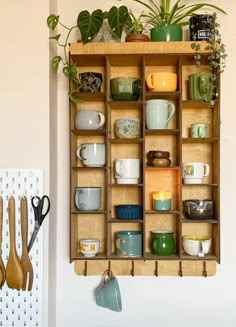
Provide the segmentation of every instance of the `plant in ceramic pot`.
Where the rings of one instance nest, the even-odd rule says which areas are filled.
[[[209,97],[204,100],[209,101],[210,105],[214,103],[212,99],[217,98],[217,85],[219,80],[220,74],[224,73],[224,69],[226,66],[226,57],[227,59],[226,47],[222,40],[220,29],[220,25],[218,21],[217,22],[217,17],[216,13],[212,13],[214,14],[208,16],[207,20],[207,24],[208,28],[206,31],[209,36],[204,45],[201,44],[198,40],[197,33],[192,35],[193,41],[190,46],[197,52],[194,56],[196,66],[200,68],[203,63],[201,54],[202,46],[205,46],[203,50],[209,51],[210,53],[207,58],[207,64],[209,69],[208,70],[211,75],[212,82],[211,85],[211,89],[209,93]],[[194,25],[189,27],[194,30]],[[190,24],[194,23],[191,20]]]
[[[145,25],[143,21],[142,20],[142,14],[140,14],[137,18],[135,15],[130,9],[129,11],[129,17],[126,23],[126,25],[128,29],[125,41],[128,42],[132,42],[149,41],[149,36],[144,33],[145,31]]]
[[[193,15],[197,14],[198,10],[207,7],[225,13],[224,10],[214,5],[206,3],[188,4],[184,4],[182,0],[176,0],[171,7],[171,0],[148,0],[148,3],[141,0],[133,0],[143,5],[147,10],[142,16],[146,19],[146,23],[152,26],[150,31],[151,41],[181,41],[183,37],[182,27],[188,25],[189,23],[188,19]]]
[[[117,7],[113,6],[109,11],[104,12],[100,9],[97,9],[90,13],[86,10],[80,12],[77,18],[77,24],[72,26],[67,26],[60,20],[60,16],[55,14],[50,14],[47,18],[47,26],[53,33],[60,26],[64,30],[65,34],[63,41],[62,33],[60,33],[50,37],[49,39],[57,41],[58,46],[62,47],[63,51],[63,55],[57,55],[52,58],[51,65],[53,71],[57,73],[60,65],[62,65],[62,71],[65,77],[69,78],[74,81],[75,88],[68,93],[69,97],[72,101],[80,101],[76,95],[80,88],[80,82],[77,70],[77,65],[73,63],[70,63],[67,49],[72,32],[76,30],[80,32],[82,42],[85,43],[91,42],[97,35],[103,26],[104,21],[107,21],[112,32],[120,39],[122,32],[129,17],[128,10],[126,6]]]

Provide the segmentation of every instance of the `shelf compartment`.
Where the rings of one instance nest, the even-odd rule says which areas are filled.
[[[172,101],[176,101],[178,100],[180,96],[180,92],[179,91],[173,92],[148,92],[148,90],[145,94],[145,98],[146,100],[157,99],[164,99]]]

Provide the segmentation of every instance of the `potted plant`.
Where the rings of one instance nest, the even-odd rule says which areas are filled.
[[[81,35],[81,42],[86,43],[91,42],[96,36],[102,28],[104,21],[107,21],[109,26],[111,30],[116,36],[120,38],[123,30],[127,21],[129,16],[128,9],[126,6],[117,7],[113,6],[109,11],[104,12],[100,9],[95,9],[91,14],[86,10],[80,12],[77,18],[77,24],[72,26],[67,26],[60,21],[60,16],[55,14],[50,14],[47,18],[47,26],[53,33],[58,26],[59,26],[66,30],[65,40],[61,41],[61,33],[52,36],[48,38],[56,41],[58,45],[63,48],[63,55],[57,55],[52,58],[51,65],[53,71],[57,73],[60,65],[62,65],[62,71],[65,77],[69,78],[74,81],[76,87],[68,93],[69,96],[72,101],[81,101],[76,97],[76,93],[80,90],[80,81],[78,77],[77,68],[76,64],[69,62],[69,57],[67,49],[72,31],[78,29]]]
[[[207,23],[208,28],[207,33],[209,36],[204,46],[204,50],[209,51],[210,53],[207,58],[208,62],[207,62],[209,69],[209,73],[211,73],[212,78],[211,89],[209,93],[209,97],[204,100],[211,102],[209,103],[211,104],[215,103],[211,100],[217,97],[217,85],[219,80],[220,74],[223,73],[226,66],[225,62],[227,57],[226,47],[222,40],[220,30],[220,25],[217,20],[217,14],[213,13],[212,15],[209,15]],[[193,41],[190,46],[197,52],[194,56],[196,66],[200,68],[202,64],[202,55],[201,57],[202,44],[198,42],[197,32],[195,35],[193,33]],[[194,26],[192,26],[192,27],[194,31]]]
[[[226,14],[224,10],[214,5],[205,3],[200,3],[188,5],[187,4],[183,4],[183,0],[178,0],[174,2],[173,6],[171,6],[171,0],[148,0],[148,3],[141,0],[133,0],[143,5],[148,11],[142,15],[146,19],[146,23],[152,26],[150,31],[151,41],[181,41],[183,36],[182,27],[189,24],[188,20],[191,16],[196,14],[198,10],[204,7],[208,7]]]
[[[129,12],[129,17],[126,23],[126,25],[128,29],[125,41],[128,42],[132,42],[149,41],[149,36],[144,33],[145,29],[145,25],[142,20],[142,14],[140,14],[137,18],[135,15],[130,9]]]

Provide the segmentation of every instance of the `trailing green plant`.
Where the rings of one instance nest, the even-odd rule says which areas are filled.
[[[208,31],[210,36],[206,42],[203,50],[210,52],[208,56],[208,63],[209,71],[212,75],[212,92],[214,98],[217,92],[217,82],[219,75],[223,73],[226,66],[226,60],[227,56],[226,49],[226,45],[223,43],[220,31],[220,25],[217,20],[217,15],[218,14],[214,13],[207,18],[207,22],[209,27]],[[202,44],[196,41],[197,36],[193,34],[193,41],[191,44],[191,48],[197,52],[194,56],[196,66],[200,68],[202,64],[202,58],[201,54],[202,48]]]
[[[188,5],[187,4],[183,4],[183,0],[178,0],[174,2],[173,6],[171,6],[171,0],[149,0],[145,1],[139,0],[133,0],[143,5],[148,11],[142,15],[145,19],[146,23],[154,27],[167,25],[174,24],[184,26],[189,24],[189,17],[197,13],[199,9],[205,8],[206,7],[211,8],[225,14],[227,13],[224,10],[217,6],[211,4],[205,3],[200,3]]]

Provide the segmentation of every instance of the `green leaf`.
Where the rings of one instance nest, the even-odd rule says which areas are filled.
[[[61,61],[62,61],[62,57],[60,56],[54,56],[51,63],[52,69],[54,73],[57,73],[58,72],[58,68]]]
[[[126,6],[122,6],[118,7],[114,6],[109,10],[108,15],[108,22],[114,34],[120,38],[124,27],[128,19],[129,15],[128,10]]]
[[[54,31],[54,30],[56,27],[58,23],[59,19],[59,15],[52,14],[48,16],[47,20],[47,24],[48,28],[49,28]]]
[[[57,34],[59,35],[49,37],[49,39],[54,39],[58,41],[61,35],[62,34]]]
[[[80,31],[82,40],[83,43],[87,43],[93,40],[101,28],[103,23],[103,13],[101,9],[97,9],[92,12],[92,14],[91,14],[86,10],[80,12],[77,19],[77,25]]]
[[[63,73],[66,77],[70,78],[70,77],[76,80],[77,80],[77,66],[74,64],[70,64],[66,66],[65,66],[62,71],[63,71]]]

